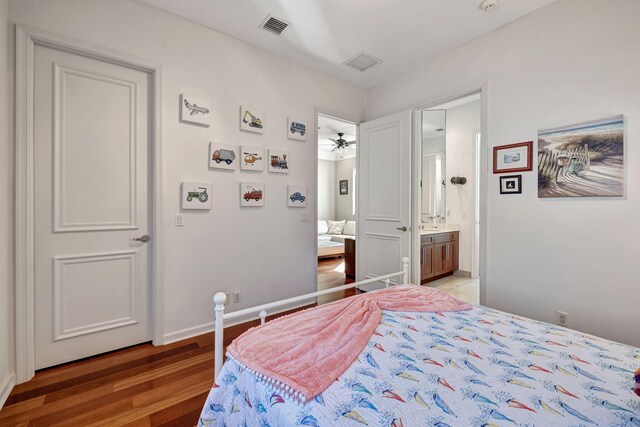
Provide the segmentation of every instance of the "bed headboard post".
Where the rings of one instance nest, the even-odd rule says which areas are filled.
[[[403,280],[402,284],[409,284],[409,267],[410,261],[409,257],[403,257],[402,260],[402,265],[403,275],[402,280]]]
[[[215,311],[215,328],[214,347],[215,351],[214,356],[214,380],[216,379],[222,368],[223,362],[223,342],[224,326],[223,319],[225,306],[226,296],[224,292],[219,292],[214,295]]]

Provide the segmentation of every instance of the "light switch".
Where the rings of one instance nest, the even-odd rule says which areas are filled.
[[[175,216],[175,226],[179,227],[184,225],[183,220],[183,215],[180,213],[176,213]]]
[[[306,213],[302,213],[301,216],[301,222],[309,222],[308,214]]]

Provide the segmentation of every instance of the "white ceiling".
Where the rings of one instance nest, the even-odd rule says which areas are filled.
[[[147,3],[257,46],[280,56],[332,75],[364,88],[375,86],[424,62],[549,4],[555,0],[501,0],[497,9],[488,13],[479,9],[480,0],[179,0],[141,0]],[[381,59],[383,63],[363,72],[342,66],[344,62],[361,51]],[[258,28],[268,13],[293,24],[280,37]]]
[[[356,140],[356,131],[357,127],[355,124],[347,122],[327,116],[319,115],[318,118],[318,159],[331,160],[335,161],[348,158],[355,157],[356,153],[356,144],[352,144],[342,153],[333,152],[334,144],[329,138],[338,139],[337,132],[344,132],[343,138],[348,141],[352,141]]]

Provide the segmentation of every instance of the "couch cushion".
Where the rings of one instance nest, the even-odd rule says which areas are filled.
[[[344,226],[343,233],[345,235],[350,235],[355,236],[356,234],[356,222],[354,221],[346,221],[345,228]]]
[[[325,220],[318,220],[318,234],[326,234],[328,230],[327,221]]]
[[[328,235],[324,234],[320,234],[319,236],[318,234],[318,242],[325,241],[331,241],[332,239],[332,237]]]
[[[335,221],[327,220],[327,224],[329,228],[327,232],[327,234],[342,234],[344,228],[346,223],[346,220],[339,221]]]

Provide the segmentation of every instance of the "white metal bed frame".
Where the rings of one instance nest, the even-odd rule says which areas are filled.
[[[387,289],[391,284],[391,278],[402,276],[402,284],[409,284],[409,267],[410,261],[408,257],[402,257],[402,271],[396,272],[349,284],[324,290],[306,294],[270,303],[260,305],[229,313],[224,314],[226,297],[225,293],[219,292],[214,295],[215,311],[215,339],[214,346],[215,350],[214,357],[215,369],[214,374],[216,379],[223,366],[223,348],[224,320],[228,320],[247,316],[258,313],[262,324],[266,323],[267,311],[268,310],[280,307],[325,295],[350,289],[364,285],[382,281]]]

